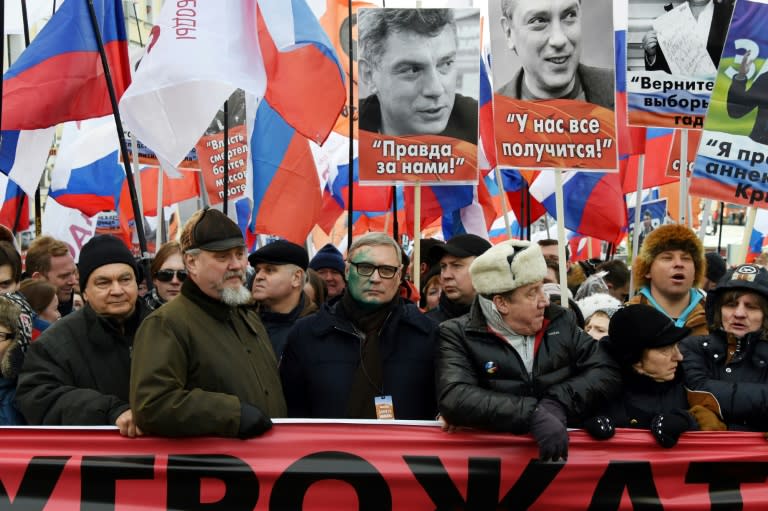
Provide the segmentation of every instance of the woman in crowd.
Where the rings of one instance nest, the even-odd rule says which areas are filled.
[[[56,287],[49,282],[44,280],[34,279],[26,279],[20,283],[19,291],[26,299],[34,313],[32,321],[32,340],[35,340],[46,329],[54,322],[60,319],[61,315],[58,309],[59,302],[56,291]]]
[[[683,365],[689,388],[711,392],[717,400],[729,429],[760,431],[768,430],[768,352],[768,274],[768,270],[753,264],[745,264],[728,271],[707,296],[706,311],[710,335],[687,338],[681,346],[684,357]]]
[[[690,329],[678,327],[663,313],[648,305],[638,304],[620,309],[613,314],[609,326],[609,338],[603,341],[609,352],[619,364],[622,375],[623,394],[602,410],[602,416],[586,422],[585,428],[596,437],[604,438],[612,434],[611,424],[616,427],[649,429],[662,447],[673,447],[683,432],[690,430],[724,430],[724,426],[715,413],[703,405],[690,406],[680,362],[684,359],[678,347],[680,341],[690,333]]]
[[[6,426],[27,424],[25,420],[16,407],[15,403],[17,376],[21,368],[24,356],[18,342],[19,331],[18,326],[18,319],[21,312],[20,308],[4,297],[0,297],[0,425]]]
[[[182,284],[187,275],[184,265],[180,245],[178,241],[169,241],[160,247],[150,267],[154,289],[143,298],[150,310],[154,310],[176,297],[180,293]]]
[[[318,309],[321,308],[327,297],[327,291],[325,282],[318,272],[308,267],[307,272],[307,281],[304,286],[304,293],[310,301],[314,302]]]

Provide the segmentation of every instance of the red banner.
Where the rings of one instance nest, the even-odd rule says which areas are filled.
[[[0,467],[0,508],[60,510],[86,509],[143,510],[149,509],[264,510],[477,510],[518,509],[545,510],[623,510],[640,509],[689,510],[724,509],[763,510],[768,508],[768,444],[761,433],[710,432],[685,433],[674,449],[661,449],[646,430],[621,430],[610,441],[594,442],[584,431],[571,431],[569,460],[561,463],[536,462],[537,447],[529,436],[472,432],[444,433],[434,426],[383,425],[374,421],[369,424],[333,424],[279,423],[263,437],[246,441],[214,438],[166,439],[147,437],[129,440],[110,430],[3,428]]]
[[[498,164],[504,166],[539,169],[544,168],[613,171],[619,171],[615,130],[616,122],[614,111],[597,105],[576,100],[552,100],[530,101],[512,99],[499,94],[494,94],[494,126],[496,137]]]
[[[420,182],[431,184],[476,184],[478,179],[477,164],[477,145],[463,140],[437,135],[392,136],[359,130],[360,145],[359,150],[360,158],[359,179],[361,183],[370,182],[377,184],[390,183],[413,184]]]
[[[681,140],[682,134],[682,130],[674,130],[673,139],[668,158],[665,174],[666,176],[679,178],[680,172]],[[687,165],[688,171],[687,175],[690,179],[694,167],[694,163],[696,158],[702,134],[701,130],[692,130],[687,130]]]
[[[212,134],[203,135],[195,146],[197,152],[200,168],[203,174],[210,205],[222,204],[224,195],[224,138],[223,131]],[[243,196],[246,188],[246,178],[249,146],[248,146],[246,125],[240,124],[229,127],[228,164],[229,169],[228,180],[229,185],[228,200],[234,200]]]

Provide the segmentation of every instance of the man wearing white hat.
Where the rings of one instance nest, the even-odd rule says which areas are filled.
[[[546,265],[539,246],[526,241],[510,240],[494,246],[473,261],[469,271],[478,294],[468,315],[440,324],[440,337],[437,363],[437,394],[440,413],[449,425],[473,427],[518,434],[531,433],[537,441],[541,460],[567,459],[568,441],[567,427],[581,425],[599,403],[614,396],[620,388],[620,378],[617,366],[600,345],[580,329],[565,309],[550,303],[543,287]]]

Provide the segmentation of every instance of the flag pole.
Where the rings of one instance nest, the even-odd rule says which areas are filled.
[[[719,224],[718,243],[717,248],[718,254],[719,256],[721,252],[722,238],[723,225],[724,209],[724,202],[720,202],[719,218],[718,222]]]
[[[228,104],[228,100],[225,100],[223,108],[223,130],[224,144],[223,148],[224,152],[223,159],[224,170],[223,177],[224,181],[223,204],[223,211],[224,215],[228,214],[229,166],[229,123]]]
[[[561,169],[555,169],[555,176],[556,210],[558,220],[557,226],[559,270],[561,293],[561,306],[567,309],[569,308],[569,301],[568,297],[565,243],[565,233],[564,220],[565,216],[564,209],[563,186],[563,178]]]
[[[42,210],[40,188],[39,183],[34,195],[35,215],[35,233],[36,237],[40,236],[42,231],[42,226],[41,222]],[[25,48],[29,46],[30,42],[28,15],[26,0],[21,0],[21,9],[24,34]],[[17,210],[12,232],[15,234],[17,230],[25,204],[28,204],[26,194],[20,202]],[[3,17],[3,27],[4,25],[4,15]]]
[[[413,241],[414,244],[412,262],[413,266],[413,283],[416,290],[420,290],[420,280],[421,276],[419,271],[420,267],[420,254],[421,224],[420,220],[421,212],[421,181],[416,181],[414,188],[414,218]]]
[[[349,143],[348,154],[348,181],[349,185],[348,189],[347,210],[347,248],[351,245],[353,238],[353,216],[354,206],[353,202],[354,174],[354,78],[354,43],[352,30],[353,28],[353,16],[352,1],[348,1],[348,35],[349,61],[348,65],[349,71],[349,101],[348,106],[349,132],[348,139]],[[396,216],[394,225],[396,225]]]
[[[688,164],[687,158],[688,154],[688,129],[680,129],[680,155],[679,206],[678,218],[680,224],[685,225],[692,224],[687,214],[688,207],[687,206],[688,202],[687,198],[688,178],[687,174]]]
[[[505,191],[503,187],[503,181],[501,176],[501,172],[498,165],[494,168],[494,173],[498,188],[500,193],[502,212],[504,219],[505,229],[509,240],[512,238],[512,234],[510,222],[508,216],[508,210],[507,199]]]
[[[149,256],[144,228],[143,216],[140,210],[133,173],[130,166],[130,158],[120,115],[114,86],[94,8],[93,0],[87,0],[91,23],[100,55],[117,131],[120,144],[121,153],[125,169],[131,204],[134,214],[136,229],[147,286],[151,289],[151,278],[149,264]]]
[[[393,233],[393,239],[399,243],[399,225],[397,215],[398,206],[397,199],[397,189],[396,185],[392,185],[392,204],[393,226],[392,225]]]
[[[635,212],[633,221],[632,254],[631,264],[634,265],[639,251],[639,237],[640,213],[642,201],[642,191],[645,157],[644,153],[639,155],[636,183]],[[631,299],[634,294],[634,273],[630,272],[630,277],[629,298]]]

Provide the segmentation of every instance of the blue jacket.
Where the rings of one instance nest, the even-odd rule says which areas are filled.
[[[281,379],[290,417],[329,418],[345,418],[351,387],[360,362],[361,340],[350,321],[343,316],[341,304],[326,305],[316,314],[299,320],[290,332],[280,365]],[[379,337],[383,374],[383,394],[392,396],[395,419],[433,420],[436,415],[434,357],[436,342],[437,324],[424,316],[414,304],[401,301],[384,324]]]
[[[26,421],[15,405],[16,389],[17,379],[0,377],[0,426],[26,425]]]

